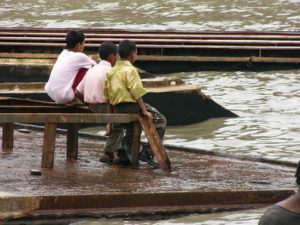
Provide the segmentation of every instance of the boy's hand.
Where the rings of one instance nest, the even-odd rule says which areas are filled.
[[[105,136],[109,136],[112,132],[112,124],[110,123],[109,122],[106,126],[106,131],[104,135]]]
[[[144,111],[143,114],[148,117],[152,120],[152,114],[150,112],[146,111]]]

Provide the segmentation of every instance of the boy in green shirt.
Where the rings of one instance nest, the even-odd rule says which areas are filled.
[[[119,43],[119,53],[121,60],[117,62],[115,66],[107,75],[105,79],[104,95],[105,95],[109,102],[113,106],[116,113],[137,113],[142,114],[151,118],[162,141],[163,139],[166,126],[166,118],[154,108],[149,105],[144,103],[142,98],[147,92],[143,86],[137,70],[132,64],[136,61],[137,55],[137,50],[136,45],[133,41],[125,40]],[[140,155],[140,160],[145,161],[149,164],[155,167],[159,167],[158,163],[153,161],[154,159],[154,155],[148,143],[143,148],[143,149]],[[133,128],[133,123],[125,125],[126,133],[122,141],[122,146],[130,153],[130,149],[132,144]],[[116,128],[122,125],[116,124],[113,126]],[[111,153],[106,154],[112,157]],[[107,140],[111,142],[116,140]]]

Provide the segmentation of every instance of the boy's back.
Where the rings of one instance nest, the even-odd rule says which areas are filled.
[[[45,87],[45,89],[51,98],[58,103],[67,103],[74,98],[74,93],[72,89],[72,86],[76,75],[81,68],[89,69],[93,65],[95,65],[95,62],[87,57],[84,53],[78,52],[74,52],[66,49],[62,51],[53,67],[48,81]]]
[[[113,69],[106,75],[104,94],[110,101],[111,105],[116,105],[120,103],[129,102],[136,102],[137,99],[141,97],[147,93],[146,89],[143,86],[140,77],[136,68],[128,61],[124,60],[125,61],[118,61]]]

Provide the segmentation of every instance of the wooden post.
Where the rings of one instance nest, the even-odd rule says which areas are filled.
[[[2,124],[2,151],[7,152],[11,152],[13,149],[13,144],[14,136],[13,138],[14,132],[14,124],[12,123],[6,123]]]
[[[132,166],[138,166],[139,164],[139,155],[140,145],[141,127],[138,121],[134,122],[133,134],[132,149],[131,155],[132,157],[131,162],[132,160]]]
[[[57,124],[55,123],[47,123],[45,124],[44,133],[43,150],[42,157],[42,162],[41,167],[44,168],[53,168],[54,162],[55,145],[56,137],[56,130]]]
[[[146,116],[139,116],[139,122],[143,130],[152,150],[162,169],[162,170],[168,174],[170,174],[171,170],[171,163],[167,155],[165,148],[162,143],[160,138],[150,118]]]
[[[77,159],[78,155],[78,134],[79,124],[75,124],[71,123],[73,124],[68,124],[67,137],[67,158],[72,158]]]

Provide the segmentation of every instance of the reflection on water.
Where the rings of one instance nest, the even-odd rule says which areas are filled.
[[[264,209],[258,210],[247,210],[239,211],[228,213],[201,214],[194,214],[174,219],[167,220],[153,221],[128,221],[112,220],[82,221],[75,223],[70,224],[73,225],[130,225],[184,225],[188,224],[193,225],[257,225],[259,219]]]
[[[300,142],[299,136],[300,130],[300,79],[298,75],[298,71],[279,71],[275,72],[207,72],[187,73],[173,74],[184,79],[189,83],[199,84],[202,88],[205,94],[211,95],[216,102],[238,114],[240,118],[216,119],[211,119],[205,122],[182,127],[168,127],[165,143],[173,144],[192,147],[209,150],[217,150],[225,152],[232,152],[240,154],[247,154],[258,155],[269,158],[297,162],[300,158],[300,154],[299,150]]]
[[[139,1],[133,0],[124,0],[120,1],[106,0],[99,1],[91,0],[62,1],[54,0],[49,1],[45,0],[29,0],[25,1],[19,0],[4,0],[0,2],[0,24],[7,27],[16,26],[51,27],[104,27],[128,29],[128,28],[139,29],[183,29],[210,30],[275,30],[279,31],[286,30],[298,30],[300,18],[298,11],[299,0],[205,0],[200,1],[196,0],[143,0]]]

